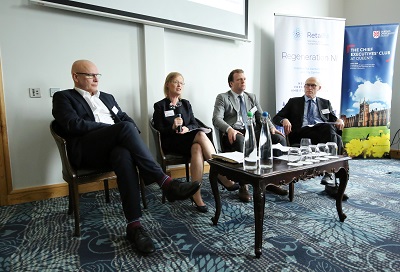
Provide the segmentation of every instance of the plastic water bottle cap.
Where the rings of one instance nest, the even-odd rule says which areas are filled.
[[[253,117],[253,114],[250,110],[247,114],[247,117]]]
[[[268,117],[269,113],[268,115],[268,112],[264,111],[262,114],[263,117]]]

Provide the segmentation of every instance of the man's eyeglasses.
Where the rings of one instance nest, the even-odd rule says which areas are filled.
[[[87,73],[82,73],[78,72],[74,74],[80,75],[84,75],[87,79],[91,79],[95,77],[97,78],[101,77],[101,74]]]
[[[314,84],[310,84],[306,83],[305,86],[306,87],[310,87],[315,88],[319,85]]]
[[[184,84],[186,83],[182,82],[175,80],[176,81],[172,81],[170,82],[176,85],[178,85],[178,83],[181,85],[186,85]]]

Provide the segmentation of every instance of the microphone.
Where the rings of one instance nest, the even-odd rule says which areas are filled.
[[[182,132],[182,125],[178,126],[177,125],[177,130],[178,132]],[[177,117],[181,117],[181,114],[177,114]]]

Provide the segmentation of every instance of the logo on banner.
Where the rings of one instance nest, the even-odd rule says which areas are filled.
[[[380,37],[380,31],[373,31],[373,38],[376,39]]]
[[[302,36],[302,34],[300,28],[297,27],[293,32],[293,38],[296,40],[300,40]]]

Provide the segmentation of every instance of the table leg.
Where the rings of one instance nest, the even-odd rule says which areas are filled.
[[[211,164],[209,172],[209,178],[211,186],[212,191],[214,196],[215,204],[215,209],[216,209],[214,217],[211,218],[212,221],[214,225],[217,225],[220,215],[221,211],[221,204],[218,186],[218,180],[217,182],[218,177],[218,173],[215,171],[213,166]]]
[[[294,197],[294,183],[295,183],[293,179],[289,184],[289,201],[292,202]]]
[[[341,222],[344,222],[347,216],[343,213],[342,208],[342,201],[343,195],[345,191],[347,185],[348,179],[348,172],[345,168],[341,167],[335,174],[336,179],[337,178],[339,178],[340,181],[337,195],[336,202],[336,206],[339,218]]]
[[[254,212],[255,222],[255,252],[256,258],[260,258],[262,251],[263,224],[265,209],[265,183],[264,185],[262,182],[257,185],[253,187]]]

